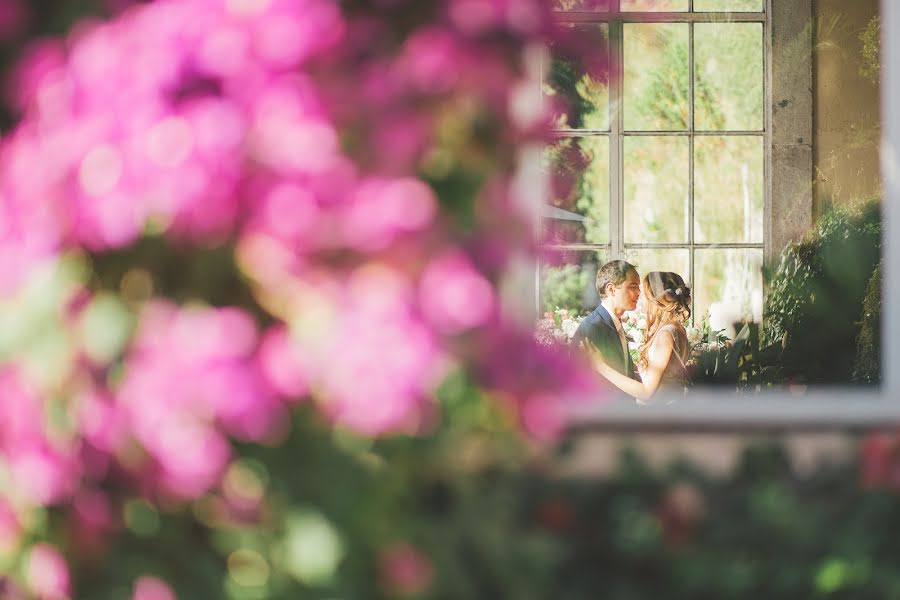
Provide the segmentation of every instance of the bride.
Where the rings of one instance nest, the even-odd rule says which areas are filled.
[[[606,364],[600,352],[591,346],[587,348],[594,367],[599,373],[624,392],[642,401],[648,400],[662,387],[682,392],[689,383],[689,379],[685,364],[688,358],[689,346],[685,325],[691,314],[691,292],[681,276],[673,272],[654,271],[647,274],[642,281],[643,304],[646,317],[646,331],[643,344],[639,348],[639,355],[636,363],[641,373],[641,382],[628,378]]]

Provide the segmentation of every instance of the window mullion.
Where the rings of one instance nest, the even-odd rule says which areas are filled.
[[[695,271],[694,200],[695,196],[694,189],[695,182],[694,155],[694,133],[695,129],[694,100],[695,96],[694,33],[694,22],[689,25],[689,41],[688,46],[689,60],[688,64],[689,72],[689,113],[688,126],[689,152],[688,219],[689,271],[688,276],[691,286],[695,286]],[[693,316],[696,309],[696,294],[691,294],[691,313]],[[693,0],[689,0],[692,9]]]
[[[610,42],[610,93],[609,97],[610,131],[610,241],[611,258],[624,258],[623,176],[623,103],[622,99],[623,89],[623,26],[621,20],[614,19],[609,22]]]

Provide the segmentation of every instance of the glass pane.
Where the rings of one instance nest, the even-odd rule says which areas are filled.
[[[638,12],[683,12],[688,10],[688,0],[621,0],[621,10],[627,12],[631,11]]]
[[[624,223],[626,243],[683,243],[688,241],[688,234],[689,142],[686,136],[629,136],[624,139]]]
[[[553,9],[557,11],[575,11],[598,12],[605,12],[609,10],[609,5],[613,0],[554,0]]]
[[[542,242],[547,243],[586,243],[606,244],[609,240],[609,140],[605,135],[575,138],[562,138],[547,148],[544,154],[544,165],[550,177],[550,197],[542,209]]]
[[[695,125],[698,130],[763,130],[763,83],[764,77],[762,57],[762,23],[697,23],[694,30],[695,60],[694,87],[695,91]]]
[[[688,249],[655,249],[640,248],[642,249],[630,249],[626,251],[626,260],[636,266],[642,279],[648,273],[652,271],[669,271],[678,273],[688,284],[690,277],[690,258]]]
[[[763,299],[762,264],[764,252],[760,249],[697,249],[695,253],[695,270],[696,284],[692,288],[695,304],[694,321],[698,323],[708,313],[712,329],[725,329],[731,338],[736,334],[733,323],[747,321],[760,322],[762,317]]]
[[[554,127],[560,129],[588,129],[609,130],[608,47],[608,26],[604,24],[560,26],[563,35],[567,37],[565,47],[558,44],[551,44],[551,65],[542,87],[544,95],[551,107]]]
[[[694,202],[695,223],[694,238],[697,243],[763,243],[764,167],[763,140],[762,136],[699,136],[694,139],[695,163]]]
[[[543,313],[552,312],[556,309],[566,309],[573,314],[583,314],[594,310],[599,302],[599,296],[595,287],[596,271],[606,262],[607,250],[588,251],[578,250],[556,250],[544,249],[541,254],[540,277],[540,305]]]
[[[688,23],[651,24],[643,23],[626,23],[624,27],[624,126],[626,130],[683,130],[687,128],[689,113],[689,82]]]
[[[693,8],[695,12],[764,12],[764,0],[694,0]]]

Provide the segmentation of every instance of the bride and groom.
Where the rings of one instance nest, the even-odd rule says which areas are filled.
[[[649,400],[662,386],[682,390],[690,383],[685,365],[690,351],[685,325],[690,317],[691,291],[678,273],[656,271],[650,272],[641,279],[635,266],[623,260],[614,260],[602,266],[597,272],[596,287],[602,301],[594,311],[581,322],[573,338],[573,344],[587,352],[596,371],[625,393],[643,402]],[[631,356],[621,320],[624,312],[635,310],[642,294],[646,321],[646,329],[643,343],[639,346],[636,366]]]

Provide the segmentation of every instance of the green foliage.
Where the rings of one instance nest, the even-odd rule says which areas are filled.
[[[858,36],[862,45],[862,62],[859,69],[860,75],[871,82],[877,84],[880,79],[880,37],[881,29],[879,16],[874,16]]]
[[[867,286],[880,256],[881,239],[880,206],[877,201],[870,201],[851,208],[837,208],[825,215],[813,233],[804,241],[791,245],[784,251],[776,268],[769,276],[769,291],[765,308],[763,346],[776,346],[782,349],[774,363],[785,380],[819,383],[850,383],[856,358],[858,326]]]
[[[544,269],[542,285],[543,305],[544,312],[553,312],[556,308],[567,309],[574,315],[581,314],[585,309],[583,300],[585,292],[592,284],[594,277],[594,269],[575,265],[566,265],[559,267],[549,267]]]
[[[778,378],[777,368],[772,365],[777,361],[776,352],[770,348],[761,349],[759,327],[754,323],[746,323],[733,340],[729,341],[727,337],[720,332],[713,332],[716,341],[705,345],[689,366],[692,384],[711,384],[735,387],[739,390],[756,390]]]
[[[881,322],[882,300],[882,262],[880,262],[872,276],[868,284],[863,304],[862,316],[859,326],[859,335],[857,341],[857,360],[853,374],[854,381],[865,383],[881,383]]]
[[[294,431],[283,446],[242,448],[243,462],[255,464],[266,491],[265,511],[230,521],[217,493],[200,500],[189,510],[139,507],[153,527],[130,527],[101,562],[83,550],[75,554],[78,597],[105,600],[129,597],[133,579],[146,574],[162,577],[172,585],[180,599],[426,599],[492,598],[585,600],[600,597],[616,600],[644,598],[807,598],[827,594],[856,598],[888,598],[900,592],[899,542],[893,532],[900,523],[900,505],[895,494],[858,486],[858,468],[849,461],[827,464],[812,473],[795,473],[787,454],[776,445],[750,445],[732,472],[713,477],[681,461],[662,471],[653,471],[635,451],[623,451],[616,471],[600,480],[563,479],[527,461],[523,447],[491,418],[475,417],[478,400],[461,380],[440,393],[451,417],[434,435],[421,439],[399,437],[373,442],[334,433],[310,411],[298,411]],[[417,548],[432,567],[427,587],[405,595],[386,586],[380,551],[399,541]]]

